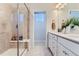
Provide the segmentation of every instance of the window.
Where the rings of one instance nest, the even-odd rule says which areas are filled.
[[[79,11],[70,11],[70,15],[71,17],[75,17],[79,18]]]

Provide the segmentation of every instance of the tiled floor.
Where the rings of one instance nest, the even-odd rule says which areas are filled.
[[[0,55],[1,56],[17,56],[17,49],[15,48],[11,48],[9,49]]]
[[[25,50],[25,53],[24,51],[23,56],[51,56],[51,54],[48,49],[44,46],[36,46],[29,51]],[[0,55],[1,56],[17,56],[17,50],[15,49],[8,49],[7,51]]]
[[[51,56],[51,54],[48,49],[45,45],[45,43],[43,41],[42,43],[38,42],[34,44],[36,45],[28,51],[27,52],[27,48],[25,51],[22,56]],[[3,56],[17,56],[17,49],[16,48],[13,48],[9,49],[2,54],[0,55]],[[21,49],[20,48],[21,51],[20,52],[23,50]]]
[[[51,54],[48,49],[44,46],[36,46],[33,48],[29,50],[31,51],[27,51],[27,48],[25,51],[22,56],[51,56]],[[16,48],[12,48],[10,49],[9,49],[2,54],[0,56],[17,56],[17,52]]]
[[[23,55],[24,56],[51,56],[51,54],[48,49],[44,46],[35,46],[35,47],[31,49],[31,50],[27,52],[26,50]]]
[[[0,55],[1,56],[17,56],[17,48],[11,48],[7,50]],[[19,50],[19,54],[21,54],[24,50],[25,49],[21,48]]]

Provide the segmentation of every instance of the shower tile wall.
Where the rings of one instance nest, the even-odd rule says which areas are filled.
[[[7,5],[9,4],[0,4],[0,54],[8,49],[9,49],[9,42],[11,38],[11,32],[10,21],[11,17],[10,19],[11,9],[10,11],[11,7],[9,6]]]

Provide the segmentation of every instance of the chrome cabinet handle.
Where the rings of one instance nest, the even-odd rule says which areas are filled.
[[[65,51],[63,51],[64,54],[69,56],[69,54]]]

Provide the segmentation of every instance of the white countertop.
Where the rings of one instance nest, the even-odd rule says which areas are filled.
[[[58,32],[49,32],[59,36],[63,37],[68,39],[79,43],[79,34],[66,34]]]

